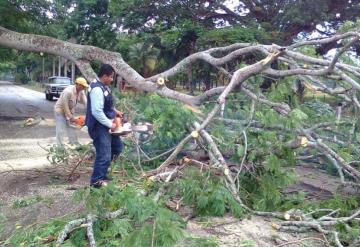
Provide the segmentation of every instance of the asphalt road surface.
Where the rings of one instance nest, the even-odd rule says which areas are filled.
[[[45,94],[18,86],[12,84],[12,83],[4,81],[0,81],[0,118],[5,119],[22,119],[32,117],[41,116],[45,118],[52,118],[54,113],[53,112],[53,108],[56,101],[47,101],[45,98]]]
[[[46,101],[44,93],[42,93],[14,85],[9,82],[0,81],[0,178],[4,171],[17,170],[25,170],[43,167],[50,164],[46,157],[48,153],[45,149],[55,144],[55,125],[53,108],[56,101]],[[79,141],[82,143],[88,143],[90,140],[87,133],[78,131]],[[37,124],[29,126],[24,125],[27,118],[33,118]],[[75,110],[79,114],[84,114],[84,107],[82,106]]]

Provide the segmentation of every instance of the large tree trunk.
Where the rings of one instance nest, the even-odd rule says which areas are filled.
[[[275,45],[255,45],[244,43],[239,43],[224,47],[214,48],[204,51],[195,53],[190,55],[168,70],[146,79],[143,77],[123,60],[121,54],[105,50],[95,47],[76,44],[45,36],[19,33],[0,27],[0,46],[12,48],[19,50],[47,53],[65,58],[75,63],[85,78],[89,81],[94,81],[97,77],[89,62],[94,60],[110,64],[120,76],[126,80],[130,85],[141,90],[149,92],[153,92],[166,97],[178,100],[191,105],[200,105],[210,97],[221,94],[225,87],[220,87],[209,90],[198,96],[194,96],[178,92],[170,89],[163,85],[159,85],[155,83],[159,77],[168,78],[181,72],[185,72],[188,67],[195,62],[201,60],[217,68],[222,72],[232,77],[223,67],[229,62],[234,61],[243,55],[257,53],[267,56],[279,49],[285,50],[284,55],[286,59],[303,62],[320,65],[322,68],[278,70],[269,68],[263,71],[263,75],[270,77],[284,77],[294,75],[323,76],[328,76],[332,73],[336,76],[341,76],[342,80],[357,90],[360,90],[360,85],[346,73],[353,72],[359,75],[360,73],[359,68],[348,65],[337,65],[339,57],[346,49],[340,51],[338,55],[331,61],[313,58],[294,51],[297,47],[307,45],[324,44],[348,38],[353,38],[351,44],[359,40],[359,34],[352,32],[347,33],[320,40],[309,41],[295,44],[287,48],[279,47]],[[252,98],[257,97],[250,91],[243,89],[243,92]],[[257,65],[255,63],[245,66],[252,71]],[[211,54],[220,52],[225,55],[222,57],[215,57]],[[278,104],[269,103],[265,100],[260,100],[277,108]]]

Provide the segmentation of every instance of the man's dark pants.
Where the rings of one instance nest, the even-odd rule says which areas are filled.
[[[93,138],[93,143],[95,147],[96,151],[96,158],[94,164],[93,172],[91,177],[90,184],[93,184],[100,180],[103,180],[107,178],[108,169],[111,163],[112,159],[119,155],[123,148],[123,144],[119,136],[115,136],[110,134],[108,128],[102,125],[98,125],[96,130],[97,134],[95,138]]]

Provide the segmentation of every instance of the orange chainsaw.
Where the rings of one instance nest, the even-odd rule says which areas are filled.
[[[135,125],[131,125],[131,123],[128,123],[126,118],[124,115],[121,117],[116,117],[113,121],[116,125],[115,131],[111,131],[109,132],[113,135],[119,135],[121,136],[126,135],[132,132],[139,132],[139,133],[151,135],[153,130],[153,128],[152,124],[145,122],[140,122]],[[85,125],[85,116],[78,116],[70,125],[71,127],[87,132],[87,129]]]

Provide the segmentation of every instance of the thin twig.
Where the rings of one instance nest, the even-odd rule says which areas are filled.
[[[151,247],[154,247],[155,237],[156,222],[156,218],[155,217],[153,224],[152,234]]]
[[[141,165],[140,149],[139,144],[138,146],[138,142],[134,135],[135,134],[130,135],[132,136],[132,139],[136,147],[136,150],[138,158],[138,165],[143,175],[144,171]]]
[[[145,160],[142,161],[144,162],[149,162],[155,160],[164,156],[172,152],[177,147],[174,147],[154,157],[149,158]]]
[[[240,188],[240,184],[239,177],[241,172],[243,168],[244,163],[246,158],[247,150],[247,136],[245,131],[242,132],[244,136],[244,144],[245,144],[243,157],[240,165],[239,170],[235,178],[235,179],[237,182],[237,187],[239,191]]]
[[[93,151],[90,149],[86,151],[75,165],[69,174],[67,178],[68,182],[70,180],[73,174],[77,168],[83,161],[87,155],[91,152]]]

